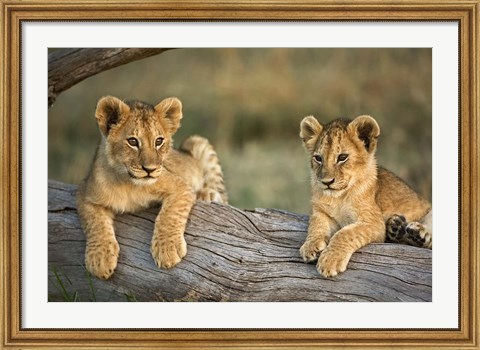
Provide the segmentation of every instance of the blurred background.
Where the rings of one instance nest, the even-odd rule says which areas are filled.
[[[299,123],[304,116],[313,115],[323,123],[339,117],[351,118],[368,113],[378,121],[381,131],[377,153],[379,164],[393,171],[424,196],[431,200],[432,126],[432,96],[431,49],[281,49],[175,49],[98,74],[83,81],[61,94],[49,111],[49,178],[75,184],[79,183],[86,175],[100,136],[94,115],[96,103],[103,95],[114,95],[121,99],[137,99],[154,104],[169,96],[176,96],[182,100],[184,116],[181,127],[175,136],[176,146],[189,134],[198,134],[209,138],[219,155],[224,172],[231,205],[242,208],[277,208],[308,214],[310,210],[309,160],[299,138]]]

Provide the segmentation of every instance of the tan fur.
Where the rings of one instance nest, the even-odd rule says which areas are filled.
[[[165,99],[155,107],[138,101],[124,102],[114,97],[108,96],[99,100],[95,114],[102,137],[96,152],[92,166],[86,179],[80,184],[77,195],[78,212],[87,238],[85,258],[87,270],[95,276],[105,279],[110,277],[116,268],[119,252],[119,246],[115,237],[113,219],[115,214],[138,211],[157,203],[162,202],[161,210],[156,219],[151,245],[151,253],[157,265],[162,268],[171,268],[180,262],[187,252],[186,243],[183,236],[188,216],[195,200],[213,200],[227,204],[227,198],[221,169],[215,152],[206,139],[196,136],[188,138],[184,143],[184,149],[179,151],[172,148],[172,137],[180,125],[182,114],[182,103],[176,98]],[[206,152],[208,157],[200,156]]]
[[[305,147],[311,156],[312,213],[306,240],[299,251],[305,262],[314,260],[318,257],[317,270],[326,277],[334,276],[345,270],[352,254],[361,247],[374,242],[384,242],[386,237],[386,222],[394,215],[403,215],[419,237],[420,243],[415,242],[410,244],[431,247],[431,227],[428,228],[417,222],[423,219],[430,211],[431,206],[399,178],[388,170],[378,167],[375,158],[375,153],[380,129],[376,121],[371,116],[360,116],[352,121],[337,119],[323,127],[312,115],[301,120],[300,135]]]
[[[217,155],[212,146],[208,141],[208,140],[199,136],[191,136],[184,141],[180,146],[180,150],[187,152],[194,158],[198,160],[204,165],[202,175],[204,181],[202,189],[197,192],[197,198],[201,200],[227,203],[228,199],[223,178],[222,170],[218,161]]]

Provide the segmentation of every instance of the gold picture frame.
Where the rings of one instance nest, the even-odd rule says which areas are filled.
[[[479,136],[480,130],[479,107],[479,29],[480,0],[456,0],[398,1],[364,0],[348,3],[331,0],[320,0],[292,2],[279,0],[260,2],[237,0],[233,2],[219,2],[207,0],[167,2],[134,0],[129,2],[91,0],[53,0],[41,1],[1,0],[2,29],[1,60],[2,81],[0,89],[1,101],[0,129],[2,133],[1,178],[1,237],[0,241],[1,263],[1,348],[130,348],[217,347],[256,348],[288,347],[303,348],[331,348],[341,343],[343,348],[366,347],[370,348],[417,347],[452,349],[480,349],[479,269],[480,265],[479,228]],[[293,20],[344,21],[447,21],[459,23],[459,115],[460,139],[459,230],[459,326],[455,329],[397,329],[273,330],[245,329],[237,330],[120,330],[80,329],[72,330],[26,329],[21,327],[21,263],[20,249],[22,200],[21,195],[21,36],[21,26],[23,21],[52,21],[56,20],[89,21],[179,20],[184,21],[206,20],[217,21],[289,21]]]

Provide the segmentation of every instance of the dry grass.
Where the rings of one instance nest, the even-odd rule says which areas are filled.
[[[325,122],[338,117],[354,117],[361,114],[370,114],[376,118],[382,130],[379,146],[378,157],[381,164],[394,171],[425,196],[431,199],[431,99],[431,49],[184,49],[168,51],[163,54],[116,68],[85,80],[62,94],[49,112],[49,178],[77,184],[86,174],[99,136],[93,114],[96,102],[103,95],[111,94],[121,98],[135,98],[154,103],[167,96],[178,96],[184,103],[184,121],[176,140],[193,133],[208,137],[219,151],[231,200],[234,205],[245,208],[272,207],[307,213],[309,209],[309,191],[307,158],[298,138],[299,123],[303,116],[313,114]]]

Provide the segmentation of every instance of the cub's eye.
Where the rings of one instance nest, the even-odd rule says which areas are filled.
[[[162,137],[158,137],[155,141],[155,147],[158,147],[162,145],[164,141],[164,138]]]
[[[314,155],[313,157],[314,161],[320,164],[322,164],[322,157],[319,155]]]
[[[133,137],[131,137],[127,139],[128,144],[133,147],[138,147],[139,144],[137,139]]]
[[[337,162],[340,162],[338,163],[346,161],[348,157],[348,154],[340,154],[338,157]]]

